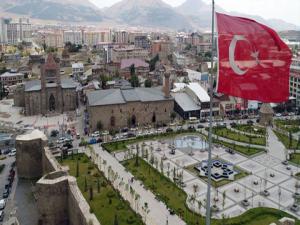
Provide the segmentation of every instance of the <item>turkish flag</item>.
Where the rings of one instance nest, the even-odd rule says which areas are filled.
[[[245,18],[229,16],[224,14],[216,13],[217,20],[218,36],[219,74],[218,73],[217,91],[229,95],[251,100],[257,100],[263,102],[283,102],[288,100],[289,94],[289,74],[292,55],[290,50],[286,44],[282,41],[275,31],[268,27],[253,20]]]

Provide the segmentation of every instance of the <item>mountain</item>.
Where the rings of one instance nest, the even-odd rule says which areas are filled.
[[[177,7],[176,6],[176,11],[187,17],[194,28],[204,30],[211,29],[211,5],[207,4],[201,0],[186,0],[184,3]],[[284,21],[279,19],[265,19],[259,16],[244,14],[236,12],[227,12],[223,9],[216,4],[216,12],[227,13],[232,15],[250,18],[267,25],[278,31],[283,30],[299,30],[300,28],[293,24]]]
[[[106,11],[106,16],[112,19],[116,19],[118,22],[127,24],[133,26],[159,27],[174,29],[192,28],[187,18],[183,15],[179,13],[173,8],[161,0],[124,0],[117,3],[110,7]]]
[[[88,22],[95,21],[99,22],[104,19],[103,15],[98,8],[88,1],[74,0],[19,0],[1,0],[0,7],[1,7],[1,11],[11,13],[24,15],[36,19],[52,20],[74,22],[81,22],[83,21]]]

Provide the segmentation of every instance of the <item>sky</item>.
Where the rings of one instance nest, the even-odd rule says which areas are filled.
[[[216,4],[217,4],[227,11],[232,11],[254,15],[260,16],[266,19],[272,19],[270,18],[280,19],[294,24],[300,26],[300,0],[215,0]],[[89,0],[100,7],[106,7],[110,6],[115,3],[121,0]],[[186,0],[162,0],[165,2],[173,6],[177,6],[183,3]],[[202,0],[210,4],[211,0]]]

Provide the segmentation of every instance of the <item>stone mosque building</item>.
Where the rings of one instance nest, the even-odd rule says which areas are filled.
[[[24,107],[24,111],[26,116],[38,115],[38,114],[47,115],[53,115],[76,110],[77,106],[77,95],[76,91],[77,85],[72,79],[61,79],[60,74],[60,66],[55,60],[52,54],[49,54],[45,62],[41,67],[41,80],[34,80],[26,82],[23,86],[17,89],[14,96],[15,106]]]
[[[91,132],[97,130],[97,125],[100,121],[103,129],[114,130],[118,130],[125,127],[135,127],[143,125],[150,125],[161,124],[170,122],[171,118],[170,116],[173,111],[174,105],[174,100],[170,93],[170,74],[165,73],[165,78],[164,87],[148,88],[132,88],[100,90],[91,92],[87,95],[88,102],[87,107],[89,122],[89,126]]]

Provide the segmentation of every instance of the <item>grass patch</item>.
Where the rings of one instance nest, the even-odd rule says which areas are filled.
[[[219,144],[228,148],[233,149],[233,150],[248,156],[254,155],[259,153],[265,150],[261,148],[255,148],[247,146],[243,146],[234,144],[219,140],[215,139],[212,141],[217,144]]]
[[[300,131],[300,120],[298,119],[294,119],[296,120],[275,120],[274,122],[277,127],[288,132],[296,133]]]
[[[216,135],[232,140],[236,141],[250,144],[261,145],[265,146],[266,144],[266,138],[264,137],[254,137],[249,135],[245,135],[222,127],[214,127],[213,129],[213,133]]]
[[[297,141],[294,139],[293,138],[290,140],[289,136],[288,136],[277,131],[273,130],[278,139],[282,142],[287,149],[299,149],[300,145],[299,147],[298,141]]]
[[[293,153],[291,154],[290,155],[290,160],[289,161],[295,164],[300,165],[300,153]],[[300,173],[298,173],[298,177],[300,178]]]
[[[212,181],[211,183],[215,188],[220,187],[224,185],[228,184],[244,177],[249,175],[250,174],[238,167],[234,166],[234,170],[238,172],[239,173],[235,175],[234,180],[224,179],[220,181],[216,181],[212,179],[211,181]],[[185,168],[188,170],[196,176],[200,177],[200,178],[206,182],[207,182],[207,177],[203,177],[199,175],[199,171],[198,171],[193,167],[197,164],[195,164],[187,167]]]
[[[177,215],[178,215],[189,225],[205,224],[205,218],[199,215],[194,213],[187,208],[185,203],[187,196],[185,192],[178,187],[168,178],[162,175],[162,174],[152,167],[142,159],[139,160],[139,167],[135,166],[135,159],[131,159],[123,163],[126,168],[138,179],[142,181],[144,185],[148,188],[155,194],[157,198],[164,202],[168,207],[174,210]],[[294,217],[284,212],[275,209],[265,208],[256,208],[248,211],[242,215],[234,218],[222,220],[212,220],[212,225],[224,225],[222,224],[231,225],[268,225],[273,222],[276,222],[283,217],[287,216],[288,217],[294,218]],[[297,219],[295,224],[300,225],[300,223]]]
[[[1,174],[5,167],[5,164],[1,164],[0,167],[0,174]]]
[[[195,131],[182,130],[182,131],[171,132],[167,133],[158,134],[145,136],[140,136],[132,139],[119,141],[107,143],[102,144],[102,148],[103,146],[109,153],[123,150],[127,149],[127,145],[133,144],[139,142],[150,140],[155,140],[169,138],[174,137],[180,134],[195,134]]]
[[[261,135],[265,136],[266,134],[266,129],[264,128],[259,127],[251,125],[245,124],[238,124],[240,125],[236,125],[234,128],[241,131],[248,133],[259,135]]]
[[[69,166],[70,170],[70,175],[74,176],[77,180],[77,183],[83,195],[89,204],[91,208],[91,210],[96,216],[102,225],[109,225],[113,224],[114,219],[117,214],[119,224],[123,224],[140,225],[144,224],[141,217],[134,212],[130,207],[129,203],[122,198],[118,191],[116,191],[110,183],[105,177],[102,172],[99,171],[95,165],[91,163],[87,156],[82,154],[74,155],[67,158],[62,160],[62,165]],[[90,187],[94,188],[93,189],[93,200],[90,200]],[[76,177],[77,164],[77,158],[79,165],[79,175],[80,176]],[[100,185],[100,191],[98,194],[98,181]],[[86,178],[87,184],[88,190],[86,190],[85,180]]]

